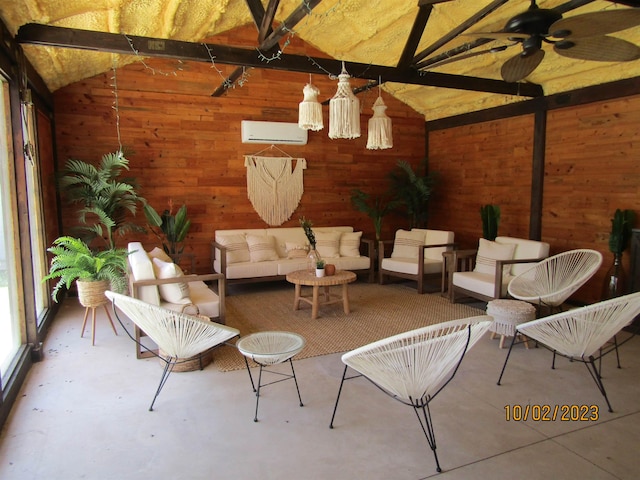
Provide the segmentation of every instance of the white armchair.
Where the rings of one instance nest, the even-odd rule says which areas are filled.
[[[390,257],[385,257],[385,245],[393,243],[389,241],[380,241],[378,253],[379,265],[379,283],[383,284],[387,277],[398,277],[416,281],[418,294],[424,293],[424,281],[426,276],[436,276],[441,277],[443,269],[443,252],[453,250],[455,246],[454,241],[454,232],[414,228],[409,231],[400,229],[396,232],[393,244],[393,250]]]
[[[513,278],[529,268],[532,263],[536,263],[547,257],[549,253],[549,243],[504,236],[500,236],[493,242],[480,238],[478,250],[456,250],[451,254],[451,258],[448,262],[449,300],[454,304],[457,297],[467,296],[486,301],[506,297],[509,283]]]
[[[147,253],[140,242],[130,242],[128,246],[129,256],[129,288],[131,296],[153,305],[157,305],[170,310],[205,316],[221,324],[225,324],[225,276],[221,274],[185,275],[181,271],[161,249],[157,248]],[[137,341],[146,334],[136,325],[135,330]],[[148,352],[143,352],[138,348],[136,354],[138,359],[146,357]],[[217,292],[212,290],[205,282],[215,282]]]

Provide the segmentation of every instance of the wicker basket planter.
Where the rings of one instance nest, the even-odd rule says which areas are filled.
[[[89,308],[95,308],[107,304],[109,301],[104,294],[110,287],[110,282],[107,280],[92,281],[76,280],[79,301],[82,306]]]

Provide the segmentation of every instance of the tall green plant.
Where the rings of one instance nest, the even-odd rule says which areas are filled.
[[[166,253],[170,255],[175,254],[180,254],[184,251],[184,247],[183,243],[190,228],[191,224],[191,220],[187,219],[187,207],[183,204],[174,216],[173,213],[173,203],[171,199],[169,202],[169,208],[164,210],[163,214],[159,215],[154,208],[145,202],[143,210],[153,233],[162,241],[163,248]]]
[[[482,223],[483,238],[492,241],[497,237],[501,211],[498,205],[487,204],[480,207],[480,212]]]
[[[79,206],[78,219],[81,225],[75,228],[79,236],[89,245],[96,238],[101,238],[109,249],[115,248],[114,234],[122,235],[131,231],[144,231],[144,229],[130,220],[130,215],[136,215],[137,203],[145,200],[135,192],[138,186],[134,179],[120,177],[122,170],[129,170],[129,162],[121,151],[103,155],[98,167],[81,160],[73,159],[68,160],[58,179],[58,188],[70,204]]]
[[[627,209],[623,210],[617,208],[611,221],[612,225],[609,240],[609,248],[612,253],[619,255],[627,248],[631,237],[635,222],[635,211]]]
[[[373,222],[376,237],[376,241],[380,241],[382,227],[383,217],[395,209],[401,203],[397,200],[386,200],[381,196],[377,196],[372,198],[370,194],[366,193],[359,189],[354,189],[351,193],[351,202],[355,209],[365,214],[371,218]]]
[[[400,206],[404,208],[409,219],[410,224],[410,228],[426,226],[428,215],[428,202],[433,191],[436,180],[435,174],[426,172],[426,161],[423,161],[419,167],[414,171],[409,163],[403,160],[398,160],[396,168],[389,173],[388,176],[390,183],[390,191]],[[422,168],[423,172],[419,172]]]

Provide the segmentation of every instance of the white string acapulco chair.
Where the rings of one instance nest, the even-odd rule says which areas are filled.
[[[537,341],[554,352],[554,357],[551,369],[555,369],[555,353],[576,361],[583,362],[606,401],[609,411],[613,411],[605,390],[599,370],[594,363],[633,337],[631,336],[614,346],[604,347],[620,330],[632,322],[640,312],[640,292],[638,292],[593,304],[517,325],[515,331]],[[512,341],[497,383],[500,384],[515,341]]]
[[[155,401],[176,364],[207,351],[239,335],[239,330],[221,324],[210,322],[188,314],[177,312],[111,291],[106,291],[105,295],[112,301],[114,313],[119,322],[132,340],[136,341],[126,328],[118,315],[116,307],[123,312],[156,343],[164,355],[160,355],[141,345],[140,346],[146,349],[166,363],[159,384],[148,411],[152,411]]]
[[[386,394],[406,405],[413,407],[429,445],[434,454],[437,472],[441,472],[436,449],[436,445],[429,404],[454,377],[466,352],[478,341],[491,325],[492,317],[484,315],[446,322],[410,331],[375,342],[346,353],[341,358],[345,366],[330,425],[332,429],[344,381],[363,376],[369,380]],[[346,376],[349,367],[357,371],[360,375]]]
[[[547,307],[551,313],[559,309],[563,302],[582,286],[596,273],[603,261],[602,254],[596,250],[584,249],[576,249],[549,257],[516,276],[508,285],[508,292],[511,297],[534,304],[538,308]]]

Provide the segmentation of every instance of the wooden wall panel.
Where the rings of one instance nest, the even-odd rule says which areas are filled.
[[[247,199],[244,155],[257,153],[270,145],[241,144],[240,120],[260,120],[296,122],[304,85],[309,82],[309,75],[285,72],[251,69],[246,83],[231,90],[220,98],[210,97],[224,78],[208,63],[179,64],[175,61],[156,59],[129,65],[110,72],[62,88],[54,93],[57,150],[60,166],[68,157],[98,162],[102,154],[118,150],[115,103],[117,91],[120,132],[123,145],[135,152],[129,155],[131,173],[141,185],[140,193],[160,212],[171,198],[176,206],[186,203],[193,223],[186,249],[196,255],[198,272],[211,271],[209,243],[217,229],[266,227]],[[299,216],[307,216],[317,225],[352,225],[373,239],[373,225],[369,218],[353,209],[350,202],[350,191],[357,187],[372,194],[382,193],[387,187],[386,174],[403,158],[415,166],[425,157],[423,116],[383,92],[388,114],[393,120],[394,148],[380,151],[366,150],[367,126],[378,89],[359,95],[362,109],[361,122],[362,136],[355,140],[329,140],[328,135],[328,106],[324,107],[325,130],[309,133],[309,143],[304,146],[280,146],[289,156],[306,158],[308,167],[304,175],[305,191],[298,208],[283,226],[297,226]],[[233,42],[225,35],[210,40],[215,43],[255,44],[256,29],[252,26],[232,32]],[[337,81],[320,71],[311,81],[321,90],[320,101],[328,99],[336,92]],[[294,38],[286,52],[323,56],[320,52]],[[384,226],[385,236],[390,237],[406,220],[389,216]],[[154,236],[138,237],[149,247],[158,243]],[[63,213],[67,230],[74,219],[68,211]],[[225,75],[233,70],[232,66],[215,65]],[[366,83],[354,77],[352,86]],[[144,225],[144,216],[140,213],[138,221]]]
[[[589,283],[579,291],[578,298],[588,301],[599,298],[605,275],[614,258],[608,249],[608,240],[613,214],[617,208],[634,210],[640,223],[640,130],[640,95],[616,100],[595,103],[569,109],[561,109],[548,112],[548,122],[542,227],[543,238],[551,244],[553,253],[576,248],[592,248],[601,252],[604,257],[603,265]],[[627,251],[623,257],[624,266],[629,273],[629,255]]]
[[[430,206],[430,226],[454,231],[456,240],[462,248],[477,248],[478,238],[483,234],[479,210],[482,204],[498,204],[501,208],[501,219],[499,234],[520,237],[528,237],[531,182],[533,115],[469,125],[431,132],[429,138],[429,170],[437,173],[439,179]]]
[[[612,255],[607,248],[612,215],[617,208],[634,210],[640,220],[640,95],[549,111],[547,120],[542,222],[542,240],[550,243],[552,254],[576,248],[593,248],[603,253],[605,259],[599,272],[573,297],[574,301],[589,303],[599,300],[604,276],[612,261]],[[430,207],[430,225],[456,231],[456,240],[464,247],[475,247],[481,234],[480,205],[492,202],[501,206],[502,214],[499,234],[528,238],[529,232],[533,114],[429,132],[429,168],[440,173],[441,179]],[[623,258],[627,272],[629,258],[626,254]]]

